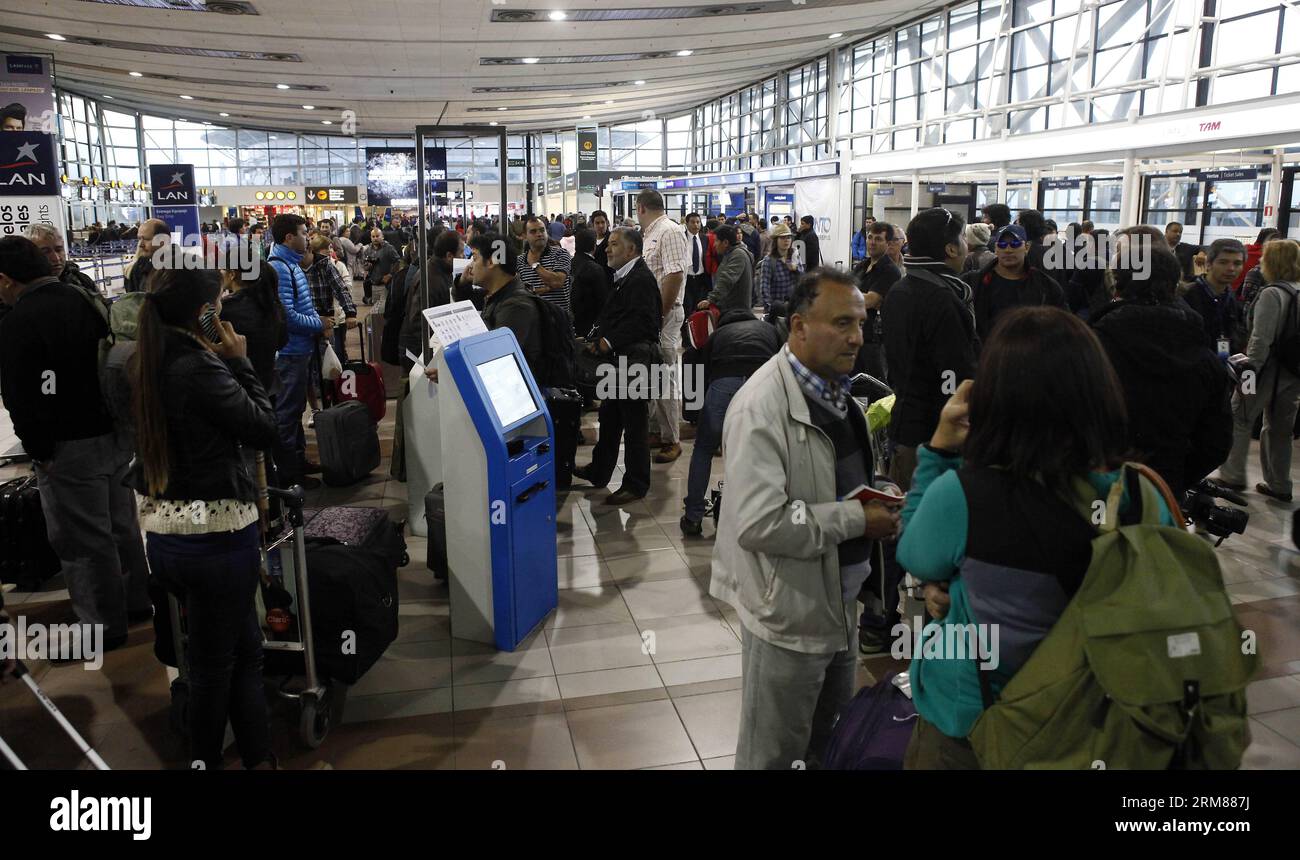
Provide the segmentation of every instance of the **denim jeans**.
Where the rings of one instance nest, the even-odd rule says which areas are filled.
[[[238,531],[198,535],[147,534],[147,553],[153,573],[180,601],[186,612],[188,638],[187,659],[190,672],[189,720],[192,761],[201,761],[208,770],[222,767],[225,726],[230,722],[244,766],[253,767],[269,759],[271,752],[267,704],[262,679],[262,636],[255,612],[254,600],[259,576],[259,537],[256,523]]]
[[[277,355],[275,367],[281,386],[274,403],[280,443],[280,455],[277,459],[282,479],[291,484],[301,476],[302,464],[305,460],[306,440],[301,418],[305,409],[312,361],[311,353],[296,355],[281,353]]]
[[[837,716],[854,694],[857,656],[847,650],[829,654],[803,653],[780,647],[753,636],[748,628],[742,627],[742,694],[736,758],[734,764],[735,770],[790,769],[801,760],[809,770],[820,767]]]
[[[708,388],[698,424],[690,463],[685,504],[685,517],[697,523],[703,519],[706,505],[705,500],[714,452],[721,442],[724,416],[732,399],[746,381],[746,377],[730,376],[713,380]]]
[[[103,624],[106,642],[127,636],[127,612],[148,609],[146,552],[140,537],[134,492],[125,483],[133,455],[110,433],[96,437],[56,442],[54,457],[34,464],[49,541],[60,560],[73,608],[81,624]]]

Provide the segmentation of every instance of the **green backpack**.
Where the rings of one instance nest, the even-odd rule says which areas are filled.
[[[1092,559],[1081,586],[1051,631],[1001,692],[995,704],[984,682],[986,707],[968,737],[984,769],[1236,769],[1250,741],[1244,690],[1257,664],[1252,641],[1235,620],[1214,550],[1207,542],[1183,529],[1159,525],[1160,490],[1177,517],[1178,505],[1154,471],[1128,463],[1106,499],[1105,518],[1092,545]],[[1118,508],[1126,486],[1131,501],[1121,521]]]

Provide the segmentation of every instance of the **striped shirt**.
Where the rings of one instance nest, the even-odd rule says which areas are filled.
[[[807,397],[825,406],[830,412],[842,418],[847,416],[849,408],[848,398],[851,387],[851,378],[845,375],[834,381],[827,380],[807,368],[794,354],[787,345],[784,349],[785,355],[798,382]]]
[[[643,258],[653,274],[662,292],[664,279],[669,275],[676,273],[685,273],[689,267],[688,245],[686,239],[685,232],[679,224],[666,216],[661,216],[643,231]],[[680,307],[683,303],[684,288],[679,290],[675,306]]]
[[[572,283],[571,265],[572,257],[559,245],[548,245],[540,260],[540,266],[552,272],[562,272],[567,275],[562,288],[549,291],[541,294],[542,299],[559,304],[570,313],[570,295]],[[545,285],[529,260],[529,249],[517,257],[517,274],[520,281],[528,291],[535,292]]]

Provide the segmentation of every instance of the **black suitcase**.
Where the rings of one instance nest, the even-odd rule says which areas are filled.
[[[396,398],[401,388],[402,378],[400,353],[396,362],[388,361],[385,352],[386,342],[395,340],[401,326],[388,326],[384,315],[372,313],[366,316],[364,336],[367,342],[367,350],[372,360],[379,364],[385,387],[386,395],[389,399]],[[387,354],[393,354],[391,348]],[[390,329],[395,330],[390,335]]]
[[[316,415],[315,428],[323,481],[330,486],[346,486],[358,482],[378,468],[381,458],[377,429],[365,404],[355,399],[321,411]]]
[[[396,569],[382,551],[312,539],[307,542],[306,561],[310,594],[312,627],[318,671],[322,678],[352,684],[361,678],[378,660],[397,637],[399,604]]]
[[[32,591],[38,589],[44,581],[60,571],[61,564],[48,540],[36,476],[28,476],[0,483],[0,582],[14,583],[22,591]]]
[[[435,579],[446,580],[449,572],[447,550],[444,485],[439,482],[425,495],[425,516],[428,528],[426,567],[435,573]]]

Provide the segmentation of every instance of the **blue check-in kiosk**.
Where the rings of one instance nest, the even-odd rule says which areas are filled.
[[[451,631],[454,637],[493,644],[500,650],[512,651],[558,604],[554,430],[542,395],[512,332],[504,328],[456,340],[439,355],[440,415],[449,571]]]

